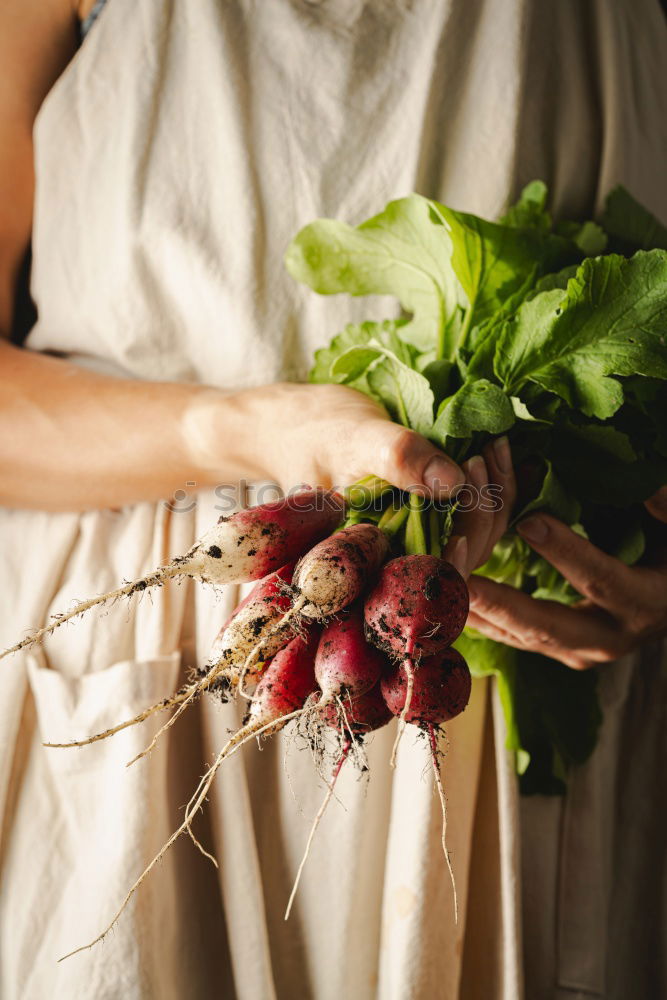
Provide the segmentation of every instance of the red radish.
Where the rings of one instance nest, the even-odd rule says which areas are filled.
[[[0,654],[0,658],[37,642],[63,624],[93,607],[115,599],[134,595],[174,577],[191,577],[199,581],[215,585],[246,582],[259,579],[306,552],[316,542],[336,529],[344,517],[346,501],[336,492],[317,489],[291,495],[282,500],[257,506],[220,519],[188,552],[140,579],[125,584],[105,594],[77,604],[68,612],[55,616],[51,623]]]
[[[471,677],[467,664],[459,652],[454,649],[447,649],[443,653],[421,660],[415,672],[411,703],[405,717],[405,721],[426,728],[443,724],[461,713],[468,704],[471,691]],[[381,679],[381,689],[385,702],[393,715],[400,716],[405,706],[407,687],[407,680],[404,672],[398,668]]]
[[[385,657],[365,639],[363,614],[360,608],[356,607],[343,613],[342,617],[329,623],[322,632],[315,660],[315,675],[322,693],[322,702],[330,702],[344,696],[354,699],[362,695],[376,684],[386,662]]]
[[[220,680],[216,680],[214,685],[207,684],[208,689],[224,681],[236,683],[249,654],[263,636],[267,636],[262,651],[265,662],[287,644],[296,633],[289,621],[282,623],[281,620],[292,604],[288,589],[283,585],[291,583],[294,566],[293,561],[260,581],[246,597],[222,627],[212,647],[208,666],[199,672],[205,677],[212,669]],[[277,623],[282,627],[274,628]]]
[[[301,708],[310,694],[317,690],[314,671],[314,660],[320,637],[320,628],[311,626],[306,636],[298,636],[293,639],[273,657],[259,682],[249,707],[246,726],[263,726]]]
[[[280,627],[297,615],[313,619],[322,619],[341,611],[358,598],[377,572],[389,551],[389,543],[385,534],[373,524],[358,523],[344,528],[315,546],[298,562],[294,571],[292,587],[294,600],[291,608],[280,622]],[[263,653],[268,636],[258,643],[248,656],[241,679]]]
[[[333,795],[336,782],[352,746],[352,737],[344,732],[350,728],[355,737],[360,738],[369,733],[380,728],[389,722],[392,716],[383,698],[379,683],[368,691],[351,702],[347,715],[347,724],[341,723],[340,714],[336,712],[332,703],[322,709],[322,716],[324,723],[339,730],[344,739],[343,745],[332,772],[332,777],[325,797],[314,819],[288,902],[284,918],[288,920],[301,877],[319,824]]]
[[[430,754],[434,777],[440,800],[443,820],[442,829],[442,845],[454,892],[455,920],[459,919],[454,875],[446,845],[446,827],[447,823],[446,800],[439,765],[436,727],[453,718],[464,710],[469,701],[471,690],[471,675],[465,660],[457,650],[449,649],[440,654],[421,661],[415,673],[411,701],[406,711],[409,684],[402,672],[398,669],[383,678],[380,685],[384,699],[392,713],[418,726],[428,734]]]
[[[329,704],[322,708],[321,713],[322,721],[327,725],[340,731],[342,736],[346,731],[350,731],[356,736],[362,736],[383,726],[391,720],[393,714],[389,708],[382,694],[380,683],[376,683],[369,691],[345,703],[345,711],[346,719],[343,721],[335,705]]]
[[[197,812],[203,806],[216,774],[223,761],[254,736],[274,733],[305,711],[304,705],[316,687],[314,672],[314,658],[319,640],[319,629],[314,625],[305,637],[296,637],[273,658],[259,684],[251,703],[246,722],[228,742],[205,773],[186,808],[184,821],[172,835],[129,890],[119,909],[106,929],[91,942],[68,953],[65,958],[92,947],[103,940],[116,923],[135,892],[173,844],[184,832],[188,832],[197,845],[217,867],[217,862],[195,839],[191,826]]]
[[[376,584],[365,600],[365,619],[371,641],[380,648],[399,656],[421,654],[428,656],[444,649],[456,639],[464,627],[469,607],[468,590],[462,577],[450,563],[432,555],[411,555],[397,557],[385,565]]]
[[[411,700],[415,670],[414,655],[429,655],[442,651],[461,633],[467,617],[469,604],[467,587],[462,577],[452,565],[439,557],[424,554],[403,556],[394,559],[385,565],[376,584],[365,600],[365,617],[368,638],[378,647],[401,657],[407,680],[406,698],[391,759],[391,765],[395,766],[396,753],[404,728]]]
[[[333,729],[339,729],[342,736],[345,731],[350,732],[355,736],[364,736],[376,729],[380,729],[392,720],[392,714],[382,694],[379,684],[375,684],[370,690],[345,703],[345,720],[341,719],[341,715],[335,705],[329,704],[322,707],[320,714],[323,722]]]
[[[371,581],[389,553],[389,543],[385,534],[373,524],[358,523],[348,526],[316,545],[298,562],[294,574],[293,583],[301,616],[319,619],[337,613],[350,604],[361,594]]]

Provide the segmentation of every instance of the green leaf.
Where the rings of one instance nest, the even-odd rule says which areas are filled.
[[[399,332],[405,321],[401,320],[387,320],[383,322],[366,321],[360,324],[349,324],[333,338],[328,346],[315,352],[315,364],[308,377],[311,383],[327,384],[332,382],[331,370],[334,363],[342,354],[354,347],[362,346],[373,340],[378,342],[393,352],[405,363],[410,363],[410,356],[408,347],[401,339]]]
[[[506,745],[508,749],[516,751],[523,750],[514,711],[514,689],[516,681],[516,652],[513,648],[482,636],[467,627],[453,645],[466,661],[473,677],[496,676],[506,723]]]
[[[423,350],[428,350],[437,342],[440,332],[456,313],[460,292],[451,267],[452,244],[447,229],[432,220],[430,202],[417,194],[388,203],[384,211],[355,228],[337,221],[324,219],[312,223],[300,231],[287,250],[285,261],[290,275],[322,294],[393,295],[412,316],[401,332],[404,338]]]
[[[354,347],[341,354],[333,363],[331,367],[331,379],[336,382],[343,383],[348,383],[356,380],[366,373],[371,364],[383,356],[382,349],[370,347]]]
[[[493,316],[471,330],[464,351],[459,350],[459,357],[467,348],[471,352],[466,365],[466,373],[467,377],[494,378],[494,359],[498,340],[503,332],[506,321],[514,316],[524,301],[532,297],[543,282],[548,281],[549,275],[535,282],[536,273],[534,270],[511,296],[507,298]]]
[[[595,747],[602,716],[597,696],[597,674],[595,670],[576,671],[539,654],[518,651],[513,703],[521,745],[530,753],[530,763],[521,781],[521,789],[524,794],[556,794],[563,791],[562,769],[586,761]]]
[[[434,396],[435,404],[439,405],[441,401],[453,391],[453,384],[456,380],[457,371],[454,363],[444,359],[439,359],[431,362],[422,369],[422,373],[428,381]]]
[[[539,275],[542,266],[554,256],[563,253],[563,242],[528,229],[519,229],[486,221],[470,214],[457,212],[443,205],[434,203],[434,209],[450,232],[453,247],[452,266],[470,304],[465,324],[467,329],[493,318],[505,302],[518,292],[532,286]]]
[[[533,555],[532,551],[525,541],[515,533],[506,533],[496,544],[488,561],[474,571],[476,575],[484,576],[497,582],[521,588]]]
[[[545,459],[546,471],[539,494],[522,508],[513,518],[512,523],[515,523],[532,511],[544,511],[553,515],[568,524],[573,524],[577,522],[581,513],[581,505],[559,480],[550,461]]]
[[[667,378],[667,297],[664,292],[667,279],[667,253],[661,251],[639,252],[629,261],[617,255],[585,259],[564,294],[559,290],[543,292],[521,306],[515,319],[506,323],[496,351],[495,372],[511,396],[520,394],[521,389],[529,380],[562,397],[571,407],[603,419],[612,415],[621,406],[623,395],[621,384],[609,376],[639,374]]]
[[[649,498],[667,479],[667,463],[657,455],[639,459],[628,436],[610,425],[579,425],[567,420],[558,425],[551,447],[551,456],[565,487],[584,500],[625,508],[631,504]]]
[[[544,291],[549,291],[555,289],[559,289],[566,290],[570,279],[576,276],[579,265],[570,265],[555,272],[545,275],[539,279],[535,286],[535,292],[528,297],[533,298],[538,293]]]
[[[571,241],[581,252],[582,256],[596,256],[604,252],[608,241],[607,235],[599,225],[591,220],[583,223],[571,221],[560,221],[555,228],[555,232]]]
[[[525,403],[519,398],[519,397],[513,396],[509,398],[516,418],[522,420],[534,422],[547,422],[540,418],[532,415]]]
[[[374,350],[370,347],[349,350],[336,361],[332,368],[332,375],[345,381],[345,370],[349,363],[351,376],[356,377],[362,364],[367,363],[366,379],[371,392],[386,408],[392,417],[424,436],[430,435],[433,425],[434,398],[428,379],[403,363],[390,351],[380,348]],[[372,362],[374,367],[367,368]]]
[[[625,564],[631,566],[637,563],[644,553],[646,545],[646,539],[640,519],[637,515],[621,526],[616,542],[614,557],[618,559]]]
[[[436,422],[433,427],[432,437],[437,441],[442,441],[446,436],[463,438],[469,436],[476,431],[485,431],[492,434],[499,434],[511,427],[515,420],[514,413],[509,397],[496,385],[485,379],[467,381],[458,391],[441,405]]]
[[[608,241],[606,233],[599,225],[592,221],[587,221],[580,226],[574,236],[574,241],[576,244],[586,256],[597,256],[604,253]]]
[[[551,217],[546,209],[548,194],[547,186],[543,181],[535,180],[526,185],[521,192],[518,201],[509,207],[506,212],[499,220],[500,224],[520,228],[531,228],[548,233],[551,228]]]
[[[528,575],[536,579],[536,588],[531,595],[534,599],[545,599],[568,605],[580,600],[581,596],[554,566],[541,557],[535,554],[528,568]]]
[[[604,228],[612,239],[614,248],[629,255],[637,250],[667,249],[667,228],[647,209],[643,206],[623,187],[619,185],[611,191],[606,200],[605,207],[601,221]]]
[[[578,672],[541,655],[519,651],[484,637],[467,627],[453,645],[467,661],[473,676],[496,675],[506,722],[508,748],[516,751],[521,782],[521,789],[524,794],[562,794],[565,789],[564,778],[569,768],[588,759],[595,746],[602,717],[597,697],[597,676],[595,671]]]

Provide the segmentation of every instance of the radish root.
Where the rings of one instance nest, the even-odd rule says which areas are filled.
[[[43,744],[44,747],[53,748],[71,748],[82,747],[108,738],[125,729],[141,723],[155,713],[166,710],[180,704],[191,696],[192,690],[197,685],[188,685],[182,688],[171,697],[153,705],[143,711],[133,718],[125,721],[113,727],[82,740],[63,743],[54,743],[48,742]]]
[[[454,874],[446,844],[447,820],[447,812],[446,799],[438,759],[438,751],[436,731],[433,724],[429,724],[427,729],[430,747],[431,762],[442,811],[442,831],[441,840],[443,851],[448,869],[453,891],[455,924],[458,924],[458,900]]]
[[[321,820],[334,794],[335,784],[352,745],[352,741],[349,737],[345,742],[338,761],[335,766],[326,795],[314,819],[307,841],[304,853],[299,866],[285,912],[284,921],[288,921],[303,871],[307,861],[315,835]]]
[[[255,723],[250,723],[240,729],[227,743],[202,777],[196,790],[186,808],[184,821],[170,837],[129,890],[120,907],[107,927],[90,943],[77,948],[58,959],[59,962],[91,948],[102,941],[113,928],[133,896],[152,870],[162,859],[174,843],[184,832],[188,831],[200,850],[218,867],[216,859],[203,849],[190,830],[191,824],[197,812],[203,805],[219,768],[225,759],[237,751],[254,736],[258,736],[270,730],[281,727],[302,714],[302,708],[259,726]]]
[[[162,567],[150,574],[133,582],[129,582],[107,593],[77,604],[70,611],[53,616],[54,620],[50,623],[14,645],[0,652],[0,659],[12,654],[41,641],[44,637],[52,633],[62,625],[92,608],[145,590],[156,585],[160,585],[172,577],[183,574],[183,566],[179,563]]]
[[[405,701],[399,718],[398,727],[395,740],[393,746],[390,761],[390,766],[395,769],[398,748],[406,726],[406,719],[411,704],[414,685],[414,665],[411,654],[407,652],[402,665],[405,672],[407,681]]]
[[[203,688],[203,680],[192,686],[190,692],[181,702],[178,708],[166,723],[160,728],[146,748],[127,763],[125,767],[128,767],[150,754],[155,747],[159,739],[168,729],[172,727],[177,720]]]

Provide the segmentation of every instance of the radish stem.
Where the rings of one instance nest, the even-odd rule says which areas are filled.
[[[429,528],[429,554],[440,558],[442,554],[440,515],[434,504],[430,506],[428,514]]]

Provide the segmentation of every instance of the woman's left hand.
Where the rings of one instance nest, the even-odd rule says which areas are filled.
[[[537,600],[509,586],[478,576],[469,579],[471,609],[467,624],[492,639],[520,649],[538,652],[560,661],[573,669],[582,670],[620,657],[647,641],[667,634],[667,558],[663,552],[661,561],[648,566],[630,567],[605,553],[552,516],[532,515],[519,524],[517,530],[535,551],[555,567],[585,599],[572,607],[547,600]],[[663,489],[645,504],[652,515],[667,523],[667,487]]]

